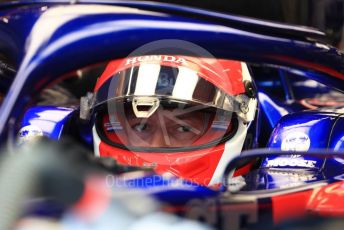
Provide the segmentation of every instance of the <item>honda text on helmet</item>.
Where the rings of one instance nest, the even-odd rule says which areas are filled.
[[[185,56],[157,55],[150,55],[114,60],[109,63],[97,82],[94,97],[91,108],[95,115],[95,124],[93,130],[95,154],[101,157],[113,157],[120,163],[129,165],[154,167],[157,172],[169,172],[179,177],[203,184],[210,185],[219,183],[226,164],[234,157],[240,154],[247,135],[248,127],[255,117],[257,102],[256,95],[252,86],[252,80],[246,64],[238,61],[209,58],[201,58]]]

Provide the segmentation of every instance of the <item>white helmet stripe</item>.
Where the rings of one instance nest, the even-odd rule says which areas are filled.
[[[157,64],[142,64],[139,69],[138,75],[137,77],[137,81],[134,94],[137,95],[143,96],[147,96],[154,95],[160,71],[161,66]],[[147,76],[149,77],[147,80]]]
[[[96,130],[95,125],[93,125],[92,130],[93,138],[94,152],[95,156],[100,157],[100,153],[99,149],[101,141],[98,135]]]
[[[176,81],[172,94],[173,97],[188,100],[192,100],[193,98],[193,94],[195,90],[199,78],[196,72],[190,69],[183,67],[179,67],[179,71],[178,76],[176,79]]]
[[[241,61],[242,76],[242,80],[243,82],[247,80],[248,81],[252,81],[252,79],[247,66],[246,63],[242,62]]]
[[[239,120],[238,123],[239,121],[238,129],[235,136],[225,143],[225,146],[224,151],[217,166],[210,182],[209,185],[213,185],[222,182],[223,175],[226,168],[226,167],[231,160],[240,155],[246,137],[248,126],[243,123],[243,121]]]

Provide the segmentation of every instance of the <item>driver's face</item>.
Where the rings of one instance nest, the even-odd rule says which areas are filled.
[[[179,147],[190,146],[190,143],[194,143],[199,138],[203,135],[208,124],[208,119],[207,114],[198,111],[186,112],[182,109],[159,109],[156,111],[148,118],[138,118],[132,113],[127,114],[126,122],[121,122],[128,137],[128,144],[133,146],[148,147]]]

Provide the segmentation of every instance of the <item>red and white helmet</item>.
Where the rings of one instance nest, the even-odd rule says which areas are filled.
[[[220,182],[227,163],[241,153],[247,134],[248,126],[255,117],[257,102],[256,96],[249,71],[246,64],[238,61],[210,58],[202,58],[186,56],[160,55],[148,55],[115,60],[110,62],[98,80],[94,91],[95,95],[93,110],[95,114],[95,123],[93,131],[95,154],[101,157],[113,157],[120,163],[129,165],[154,167],[157,173],[169,172],[179,177],[207,185],[212,185]]]

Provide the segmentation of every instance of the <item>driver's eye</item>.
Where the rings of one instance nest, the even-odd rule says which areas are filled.
[[[187,126],[180,126],[176,129],[180,132],[190,132],[191,131],[191,127]]]
[[[136,131],[139,132],[147,131],[149,128],[148,124],[144,123],[146,124],[136,124],[131,127]]]

